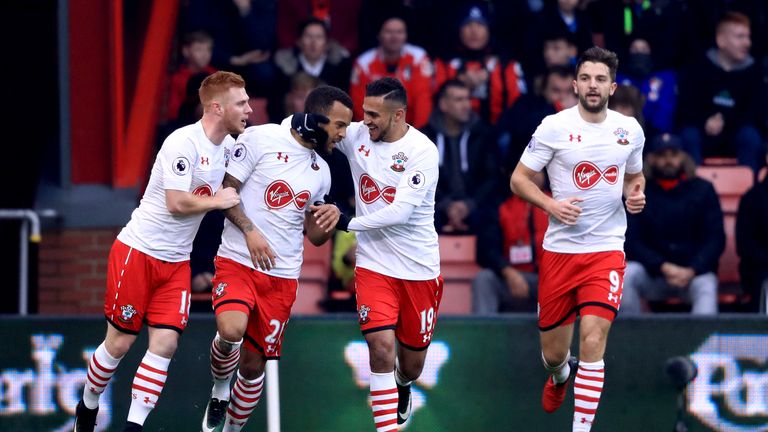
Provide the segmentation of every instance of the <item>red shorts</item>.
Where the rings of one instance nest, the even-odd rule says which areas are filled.
[[[576,254],[550,252],[545,250],[542,255],[538,296],[539,310],[539,327],[542,332],[573,323],[578,315],[594,315],[613,321],[618,311],[623,288],[624,271],[626,266],[624,253],[620,251],[612,251]]]
[[[145,321],[150,327],[174,329],[180,333],[185,329],[189,318],[191,273],[189,261],[175,262],[167,262],[152,257],[115,239],[108,258],[107,285],[104,307],[105,317],[114,327],[123,332],[137,335]]]
[[[249,316],[243,346],[252,351],[262,353],[267,359],[279,359],[284,335],[284,331],[289,319],[291,308],[296,298],[298,283],[297,279],[289,279],[272,276],[259,272],[228,258],[217,256],[214,261],[215,265],[215,275],[212,280],[213,286],[212,298],[214,310],[217,315],[225,311],[241,311]]]
[[[442,275],[435,279],[420,281],[403,280],[383,275],[367,269],[358,267],[355,272],[357,306],[360,326],[363,334],[390,329],[394,330],[399,343],[403,346],[412,350],[423,350],[429,346],[436,325],[439,307],[443,292],[443,280]]]

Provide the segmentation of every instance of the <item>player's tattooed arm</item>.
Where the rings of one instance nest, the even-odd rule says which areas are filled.
[[[245,235],[246,243],[252,262],[255,267],[267,270],[275,267],[276,256],[266,239],[246,214],[241,203],[224,211],[225,216],[233,224]],[[226,173],[221,187],[230,187],[239,192],[242,186],[242,182],[230,174]]]

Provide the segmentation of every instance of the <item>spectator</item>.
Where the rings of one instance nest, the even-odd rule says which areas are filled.
[[[543,43],[540,51],[536,53],[536,57],[537,61],[529,63],[526,70],[531,70],[535,73],[527,74],[532,89],[543,89],[542,82],[549,69],[554,66],[566,66],[575,70],[578,50],[571,34],[567,32],[552,32],[547,32],[543,38]]]
[[[594,45],[592,38],[592,27],[590,18],[586,12],[579,7],[580,0],[558,0],[549,2],[544,8],[536,21],[534,30],[558,34],[567,34],[570,40],[574,42],[579,52],[582,52]]]
[[[301,23],[294,47],[281,49],[276,52],[274,60],[280,74],[280,81],[277,87],[284,93],[287,89],[290,78],[299,72],[304,72],[319,79],[326,84],[341,88],[347,88],[349,84],[350,64],[350,52],[334,41],[329,39],[328,28],[324,22],[316,18],[311,18]]]
[[[541,122],[546,116],[576,105],[577,99],[573,89],[574,69],[566,66],[553,66],[547,72],[542,83],[542,88],[523,96],[511,107],[504,112],[495,126],[492,135],[492,141],[495,145],[494,152],[498,155],[497,159],[504,167],[503,181],[499,182],[503,191],[501,196],[505,196],[509,190],[506,180],[516,165],[521,155],[536,129]]]
[[[652,54],[654,62],[660,70],[679,67],[684,56],[684,28],[686,3],[694,3],[677,0],[598,0],[590,3],[588,10],[592,25],[594,43],[617,53],[620,59],[626,59],[631,40],[638,38],[645,38],[655,50]]]
[[[478,264],[483,267],[472,282],[472,305],[473,313],[483,315],[514,311],[535,312],[536,308],[538,281],[538,267],[542,254],[542,246],[544,235],[548,226],[548,216],[545,211],[512,194],[498,207],[498,211],[491,215],[489,220],[481,225],[478,233],[477,246],[477,256]],[[540,183],[540,188],[544,186],[544,173],[536,177]]]
[[[310,75],[302,71],[293,75],[290,80],[290,84],[286,92],[282,92],[283,100],[280,105],[283,110],[278,115],[274,115],[274,122],[278,123],[281,119],[298,112],[302,112],[306,99],[310,92],[322,83],[318,78]]]
[[[683,150],[680,138],[674,135],[664,134],[654,138],[650,146],[646,169],[647,184],[645,192],[648,205],[642,213],[628,216],[628,225],[626,241],[627,265],[620,311],[627,314],[638,314],[643,308],[640,300],[661,301],[671,297],[679,297],[692,304],[692,313],[698,315],[716,314],[718,310],[718,290],[717,269],[720,256],[724,249],[725,239],[723,224],[723,216],[718,197],[711,183],[695,176],[693,164]]]
[[[182,104],[188,97],[187,84],[192,76],[198,73],[204,73],[208,75],[216,71],[210,64],[213,47],[213,39],[206,33],[201,31],[197,31],[186,34],[183,39],[181,53],[184,60],[177,70],[171,75],[167,113],[168,120],[175,120],[179,118],[179,111]],[[199,84],[194,90],[194,99],[198,101],[197,90]]]
[[[438,232],[456,234],[471,232],[481,205],[488,202],[493,188],[494,154],[486,148],[488,127],[471,109],[469,87],[459,80],[449,80],[443,84],[436,95],[436,108],[430,117],[428,125],[422,128],[422,132],[438,146],[440,168],[435,200],[435,224]]]
[[[277,35],[279,48],[291,48],[295,42],[295,29],[304,21],[310,17],[324,22],[329,31],[328,39],[336,41],[347,51],[351,53],[358,53],[358,28],[363,0],[279,0],[277,4]]]
[[[618,85],[614,93],[610,98],[608,104],[609,108],[627,116],[635,118],[642,127],[645,127],[645,121],[643,113],[644,100],[643,96],[637,88],[631,85]]]
[[[465,83],[470,88],[472,107],[480,116],[482,120],[490,124],[495,123],[504,109],[512,105],[520,95],[528,92],[524,78],[522,68],[516,60],[510,60],[505,66],[493,50],[491,44],[490,23],[488,13],[480,4],[471,6],[462,18],[459,27],[460,45],[455,56],[448,59],[436,61],[436,84],[439,86],[448,79],[455,78]]]
[[[739,267],[742,289],[751,298],[747,306],[750,311],[758,311],[766,314],[766,295],[768,291],[768,223],[768,176],[760,182],[754,185],[741,199],[739,206],[736,223],[736,244],[740,262]]]
[[[673,132],[675,114],[677,103],[677,72],[671,69],[659,70],[654,66],[651,54],[651,47],[647,40],[639,38],[631,42],[625,68],[624,66],[617,75],[617,82],[621,85],[631,85],[639,89],[644,98],[642,113],[646,122],[643,126],[649,136],[654,136],[660,133],[669,133]]]
[[[251,97],[268,97],[277,77],[275,67],[269,60],[276,43],[276,0],[190,0],[186,12],[186,27],[188,31],[203,30],[210,34],[214,41],[212,64],[217,69],[236,72],[243,76],[249,86],[247,90]]]
[[[706,156],[737,156],[739,164],[750,166],[756,174],[763,162],[765,151],[761,135],[758,128],[765,116],[764,85],[761,67],[750,55],[750,22],[748,16],[730,11],[722,18],[717,27],[716,47],[708,51],[705,59],[685,72],[680,81],[680,105],[678,111],[682,137],[687,151],[699,165]]]
[[[353,68],[350,86],[350,94],[354,103],[354,115],[356,120],[363,120],[363,110],[362,105],[367,84],[383,77],[391,77],[396,78],[402,83],[406,90],[408,99],[407,103],[406,122],[411,125],[418,128],[423,127],[427,123],[432,107],[431,96],[432,92],[433,66],[429,57],[423,48],[406,43],[407,39],[407,29],[405,21],[398,17],[392,17],[384,20],[379,33],[379,46],[366,51],[356,59]]]

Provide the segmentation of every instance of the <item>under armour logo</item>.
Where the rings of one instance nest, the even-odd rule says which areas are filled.
[[[201,157],[201,165],[209,165],[209,158],[207,157]]]
[[[574,136],[573,134],[569,134],[569,141],[572,142],[574,141],[574,138],[577,142],[581,142],[581,136],[579,135]]]
[[[148,397],[150,396],[145,396],[145,398],[143,400],[144,404],[150,404],[154,405],[155,403]]]
[[[182,325],[186,325],[187,321],[188,320],[184,317],[181,318],[181,323]]]
[[[579,421],[583,424],[588,424],[586,423],[592,424],[592,421],[591,421],[586,418],[583,418]]]
[[[619,299],[619,296],[611,293],[609,293],[608,296],[608,300],[613,302],[618,303]]]
[[[278,160],[283,160],[286,164],[288,161],[288,155],[282,155],[282,152],[278,152],[277,157]]]
[[[365,146],[366,145],[361,145],[358,150],[358,152],[364,153],[364,156],[368,157],[370,152],[370,149],[366,149]]]

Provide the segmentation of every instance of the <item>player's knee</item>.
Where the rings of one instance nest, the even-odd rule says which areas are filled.
[[[123,335],[121,334],[115,337],[105,339],[105,346],[108,352],[112,357],[117,358],[122,358],[129,350],[136,338],[129,335]]]
[[[245,332],[245,328],[235,323],[227,322],[219,322],[217,326],[218,328],[219,337],[226,341],[235,343],[241,340]]]
[[[150,342],[149,351],[159,356],[167,358],[171,358],[174,354],[177,348],[178,344],[178,336],[172,336],[165,335],[158,337],[150,338]]]
[[[369,345],[370,364],[373,371],[390,371],[394,369],[395,355],[394,345],[392,344],[377,342]]]
[[[568,349],[549,349],[543,351],[542,360],[543,358],[544,366],[547,369],[555,368],[564,363],[567,359],[569,353]]]
[[[606,338],[602,331],[595,330],[587,333],[582,337],[582,341],[580,343],[580,350],[587,353],[591,353],[600,352],[605,348]]]
[[[255,379],[261,376],[265,371],[266,359],[260,355],[255,355],[251,356],[246,356],[242,357],[239,367],[239,371],[240,375],[249,380]]]

